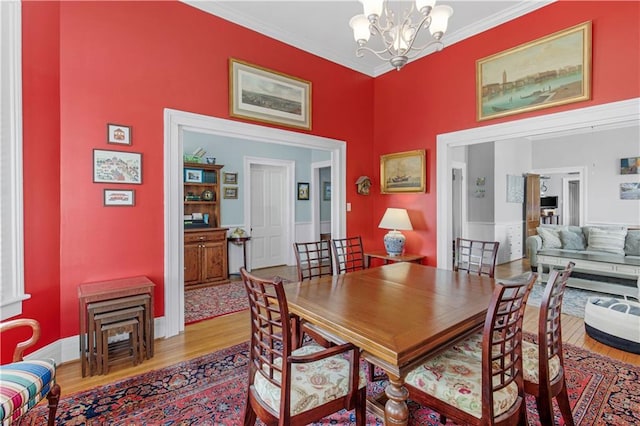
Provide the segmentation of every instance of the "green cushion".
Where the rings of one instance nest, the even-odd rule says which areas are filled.
[[[559,234],[563,249],[578,250],[585,250],[585,240],[584,236],[581,231],[578,233],[566,230],[560,230]]]
[[[626,255],[633,256],[640,256],[640,230],[629,230],[626,237],[624,251]]]
[[[562,248],[562,243],[559,237],[559,230],[543,227],[538,227],[537,230],[538,235],[542,238],[542,249],[557,249]]]

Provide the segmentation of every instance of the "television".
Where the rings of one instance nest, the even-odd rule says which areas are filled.
[[[546,196],[540,198],[540,208],[543,209],[554,209],[558,208],[558,196]]]

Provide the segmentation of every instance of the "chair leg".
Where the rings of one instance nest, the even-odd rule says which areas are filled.
[[[60,387],[57,383],[52,386],[47,396],[49,412],[48,421],[48,426],[55,426],[56,413],[60,396],[61,391]]]
[[[355,410],[356,426],[366,426],[366,387],[359,390],[357,394],[357,400]]]
[[[553,407],[551,398],[543,396],[536,396],[536,403],[539,415],[541,425],[550,425],[554,424],[553,421],[554,416],[553,413]]]
[[[562,387],[556,398],[563,419],[566,426],[574,426],[574,421],[570,405],[566,385],[564,381]]]
[[[255,412],[252,407],[249,396],[247,396],[246,400],[244,418],[243,425],[246,426],[254,426],[257,418],[257,416]],[[252,392],[248,389],[248,393]]]

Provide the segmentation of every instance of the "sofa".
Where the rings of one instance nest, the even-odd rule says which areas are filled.
[[[527,255],[533,271],[537,271],[539,265],[538,252],[548,253],[552,251],[556,255],[560,254],[566,261],[575,258],[576,266],[572,277],[594,282],[586,286],[576,285],[580,287],[617,294],[621,292],[610,290],[615,286],[607,286],[606,283],[633,287],[637,295],[640,277],[635,275],[640,269],[640,229],[629,229],[623,226],[588,226],[542,225],[537,228],[538,234],[527,238],[525,243]],[[598,262],[604,262],[604,266],[611,264],[613,268],[580,268],[580,264],[588,264],[580,254],[592,255],[588,257]],[[623,259],[628,265],[621,267],[617,266]],[[617,270],[625,270],[623,274],[616,273]]]

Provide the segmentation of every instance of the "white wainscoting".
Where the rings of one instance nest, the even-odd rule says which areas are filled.
[[[496,223],[492,222],[468,222],[467,225],[468,234],[467,238],[476,240],[491,241],[498,241],[500,244],[496,264],[506,263],[523,257],[523,245],[522,241],[523,229],[523,222]]]

